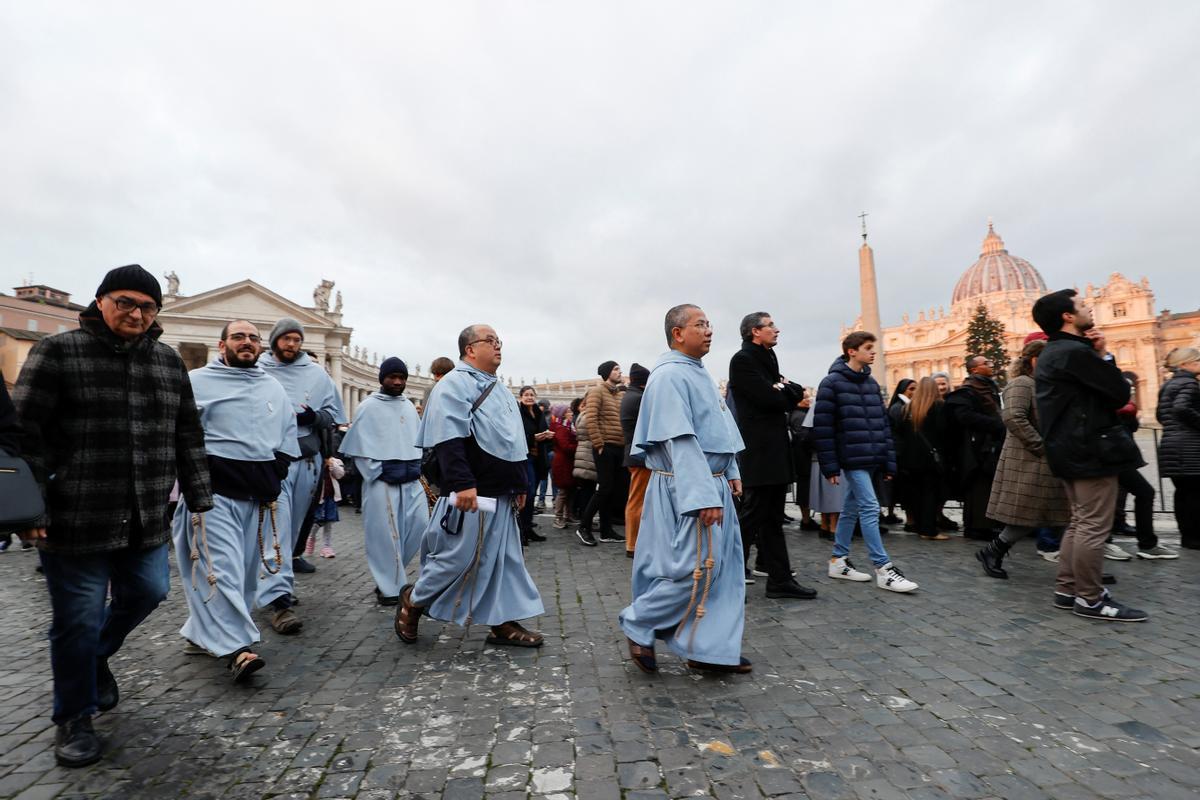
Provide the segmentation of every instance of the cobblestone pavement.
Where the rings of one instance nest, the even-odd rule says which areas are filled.
[[[726,679],[693,675],[668,653],[656,678],[631,667],[615,618],[629,598],[629,563],[618,544],[587,549],[540,518],[549,541],[529,548],[528,561],[545,600],[545,648],[535,652],[485,646],[483,628],[463,630],[423,620],[419,646],[402,646],[391,631],[391,611],[376,607],[362,557],[360,518],[349,513],[335,534],[339,555],[299,582],[305,631],[292,639],[266,632],[261,650],[269,665],[245,688],[230,685],[218,661],[182,653],[183,589],[176,574],[171,595],[112,662],[122,691],[122,704],[96,721],[108,752],[100,765],[69,771],[53,765],[45,591],[30,554],[0,555],[1,644],[6,669],[0,676],[0,797],[233,798],[565,798],[604,800],[677,797],[942,798],[1196,798],[1200,792],[1200,628],[1196,617],[1200,555],[1190,550],[1177,562],[1105,562],[1119,580],[1118,595],[1152,612],[1149,624],[1112,626],[1051,609],[1052,564],[1039,559],[1028,542],[1013,557],[1009,582],[982,578],[968,542],[930,543],[892,534],[887,546],[922,590],[908,597],[823,577],[826,544],[789,528],[791,551],[802,581],[820,587],[815,602],[766,600],[763,579],[749,588],[744,652],[756,664],[753,675]]]

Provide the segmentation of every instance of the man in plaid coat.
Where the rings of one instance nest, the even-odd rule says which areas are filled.
[[[96,291],[96,299],[80,316],[80,329],[45,338],[32,349],[16,385],[15,400],[22,427],[22,449],[45,495],[47,514],[41,525],[23,535],[38,542],[53,612],[50,636],[54,692],[53,720],[58,727],[55,754],[60,766],[82,766],[100,759],[100,748],[90,718],[117,705],[119,688],[107,664],[129,634],[166,596],[169,586],[166,505],[177,476],[189,509],[203,511],[213,507],[203,433],[185,366],[173,349],[157,341],[163,330],[155,321],[163,299],[157,279],[136,264],[110,270]],[[105,604],[109,584],[113,602]]]

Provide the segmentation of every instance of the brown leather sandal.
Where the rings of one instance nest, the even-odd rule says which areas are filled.
[[[251,651],[245,650],[238,654],[230,661],[229,668],[233,682],[238,683],[245,681],[249,676],[258,671],[267,664],[264,659]]]
[[[424,608],[413,605],[411,598],[413,584],[403,586],[399,594],[399,602],[395,616],[394,629],[397,636],[401,641],[407,644],[412,644],[416,642],[418,637],[418,622]]]
[[[270,623],[273,629],[278,633],[284,635],[293,635],[298,633],[302,628],[302,622],[290,608],[274,610],[271,616]]]
[[[486,640],[488,644],[532,648],[540,647],[544,642],[544,638],[540,633],[529,631],[516,622],[512,621],[491,627],[491,633]]]
[[[716,673],[735,674],[747,674],[752,672],[752,665],[750,661],[744,657],[740,657],[738,665],[715,664],[691,660],[686,661],[688,668],[693,670]]]
[[[650,674],[655,674],[658,670],[655,652],[653,646],[648,647],[640,645],[627,637],[627,641],[631,659],[638,668],[645,673]]]

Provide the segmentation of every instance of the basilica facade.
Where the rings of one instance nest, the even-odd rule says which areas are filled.
[[[886,358],[886,383],[893,388],[902,377],[919,378],[946,371],[955,386],[965,378],[967,328],[979,305],[984,305],[991,316],[1003,323],[1009,353],[1015,357],[1028,333],[1038,330],[1030,311],[1036,299],[1050,290],[1036,268],[1027,260],[1011,254],[989,221],[979,258],[963,273],[953,290],[948,311],[944,306],[903,315],[901,325],[882,328],[882,345]],[[1136,375],[1137,396],[1143,422],[1152,421],[1159,388],[1166,378],[1162,365],[1166,354],[1175,347],[1197,344],[1200,339],[1200,310],[1177,314],[1157,310],[1154,295],[1147,277],[1134,281],[1114,271],[1102,285],[1087,284],[1079,294],[1093,309],[1096,326],[1105,332],[1110,350],[1122,370]]]

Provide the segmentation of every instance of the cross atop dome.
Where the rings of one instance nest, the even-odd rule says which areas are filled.
[[[989,215],[988,222],[988,232],[983,240],[981,256],[1006,253],[1005,245],[1001,237],[994,231],[993,220]]]

